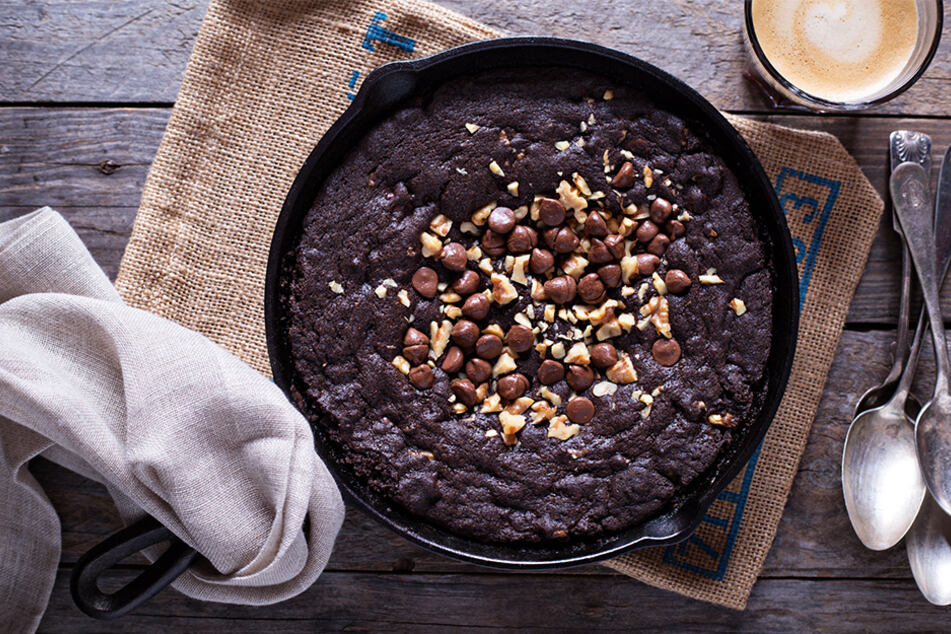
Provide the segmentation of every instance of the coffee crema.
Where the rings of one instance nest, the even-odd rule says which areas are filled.
[[[866,101],[885,91],[903,70],[913,53],[918,35],[918,13],[915,0],[752,0],[752,19],[756,37],[765,56],[779,74],[796,87],[813,96],[829,101],[845,103]]]

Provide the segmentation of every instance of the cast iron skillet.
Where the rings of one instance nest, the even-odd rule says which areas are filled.
[[[268,263],[265,294],[265,313],[268,349],[275,382],[289,395],[296,378],[288,344],[281,299],[283,270],[293,258],[305,218],[324,180],[370,128],[410,98],[427,93],[446,80],[483,70],[507,67],[563,66],[586,70],[645,92],[660,106],[683,118],[694,131],[706,135],[736,176],[747,197],[774,265],[773,338],[757,417],[750,421],[710,471],[672,503],[667,512],[642,524],[608,536],[551,545],[487,544],[453,534],[409,514],[369,489],[344,465],[319,425],[314,428],[316,447],[348,501],[402,536],[434,552],[468,562],[506,569],[547,569],[594,563],[634,549],[680,542],[697,528],[711,503],[745,465],[762,440],[782,398],[792,364],[798,329],[798,280],[794,250],[783,213],[772,186],[755,156],[737,132],[709,102],[676,78],[632,56],[592,44],[562,39],[529,37],[496,39],[458,47],[425,59],[383,65],[368,76],[352,104],[322,138],[301,169],[287,197],[275,229]],[[116,618],[145,601],[184,572],[196,554],[150,517],[95,546],[77,565],[72,578],[73,597],[82,610],[98,618]],[[125,555],[162,540],[172,542],[167,554],[121,591],[108,596],[95,587],[98,575]]]

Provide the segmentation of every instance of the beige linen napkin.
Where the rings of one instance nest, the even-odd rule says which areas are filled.
[[[211,0],[169,124],[147,181],[134,229],[116,284],[125,301],[206,334],[263,373],[269,372],[265,343],[262,299],[268,248],[274,223],[296,173],[325,130],[342,113],[368,73],[381,64],[432,54],[458,44],[499,36],[493,29],[423,0]],[[683,544],[639,551],[611,561],[608,565],[649,584],[742,610],[775,535],[845,319],[884,205],[851,157],[834,137],[732,117],[733,122],[760,159],[787,214],[799,265],[802,318],[797,355],[785,399],[760,451],[715,503],[699,529]]]
[[[47,604],[60,557],[60,528],[56,513],[26,464],[40,454],[107,484],[126,522],[150,513],[209,561],[192,567],[174,586],[194,598],[232,603],[267,604],[290,598],[310,586],[325,566],[343,518],[343,503],[331,477],[314,450],[311,428],[273,383],[200,335],[144,311],[126,306],[65,220],[49,208],[0,224],[0,563],[0,630],[16,632],[35,630]],[[300,530],[307,514],[311,521],[307,536]]]

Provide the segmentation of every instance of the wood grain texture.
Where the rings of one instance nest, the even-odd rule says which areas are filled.
[[[63,212],[84,239],[111,277],[115,276],[120,256],[128,238],[148,167],[156,151],[169,116],[168,108],[79,108],[57,109],[29,107],[0,107],[0,219],[47,204]],[[951,145],[951,126],[945,120],[879,117],[855,118],[839,117],[756,115],[756,118],[801,128],[827,131],[837,136],[856,159],[866,175],[883,197],[887,187],[887,136],[891,130],[902,127],[918,129],[932,135],[935,149]],[[897,315],[899,247],[886,218],[869,254],[868,264],[851,306],[848,321],[854,324],[893,324]],[[951,312],[951,284],[943,291],[944,308]]]
[[[137,102],[173,102],[203,15],[207,0],[178,0],[158,3],[151,0],[0,0],[0,69],[0,101]],[[717,0],[671,0],[666,3],[594,1],[557,3],[540,0],[511,0],[501,3],[466,0],[436,0],[443,5],[511,35],[548,35],[593,41],[638,56],[678,76],[722,108],[737,111],[762,110],[767,105],[759,93],[742,77],[746,62],[741,35],[742,3]],[[948,115],[945,103],[951,81],[951,42],[946,37],[930,69],[912,89],[876,112],[939,116]]]
[[[124,619],[104,626],[83,616],[69,600],[67,571],[61,571],[53,590],[53,600],[40,627],[40,632],[221,632],[254,632],[375,631],[396,632],[445,631],[450,629],[533,632],[646,631],[758,632],[793,631],[935,631],[946,616],[946,611],[924,602],[910,580],[761,579],[754,587],[747,611],[737,612],[638,584],[615,575],[594,575],[583,578],[559,574],[376,574],[328,571],[305,593],[284,603],[257,609],[197,602],[169,590]],[[133,571],[112,572],[112,583],[128,582]]]

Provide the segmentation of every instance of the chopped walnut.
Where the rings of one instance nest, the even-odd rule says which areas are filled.
[[[530,255],[522,255],[515,258],[512,271],[512,281],[527,287],[529,281],[526,272],[529,269]]]
[[[504,408],[505,412],[515,415],[524,413],[534,402],[532,398],[523,396],[515,400]]]
[[[663,278],[655,271],[652,276],[652,282],[655,289],[659,295],[667,295],[667,287],[665,282]]]
[[[737,298],[733,298],[729,303],[730,306],[738,317],[748,312],[744,301]]]
[[[582,196],[578,190],[565,180],[561,180],[556,190],[562,203],[566,209],[570,209],[577,211],[587,208],[588,204],[587,200]]]
[[[557,150],[562,151],[569,149],[570,145],[571,144],[567,141],[563,140],[562,141],[558,141],[554,144]]]
[[[653,173],[651,169],[648,165],[645,165],[643,169],[643,178],[644,184],[647,189],[651,188],[653,183]]]
[[[576,279],[581,277],[589,263],[587,259],[576,254],[572,254],[562,262],[562,267],[565,273]]]
[[[607,89],[603,94],[603,100],[608,101],[613,99],[614,98],[614,94],[613,90]]]
[[[493,393],[486,398],[482,403],[481,412],[484,413],[493,413],[502,411],[501,398],[497,393]]]
[[[411,301],[409,297],[408,293],[404,288],[397,293],[398,300],[407,308],[411,306]]]
[[[393,359],[392,363],[402,374],[408,375],[411,368],[410,362],[399,354]]]
[[[495,160],[491,160],[488,166],[490,171],[497,176],[504,177],[504,172],[497,162]]]
[[[613,395],[616,391],[618,386],[617,384],[609,381],[600,381],[593,386],[592,390],[592,394],[597,397],[601,397],[609,395]]]
[[[492,284],[492,296],[495,301],[501,305],[510,303],[518,298],[518,293],[508,278],[503,275],[494,273],[489,277]]]
[[[619,336],[623,333],[623,330],[616,318],[612,320],[601,325],[596,332],[595,336],[598,341],[602,341]]]
[[[563,342],[556,342],[551,346],[550,351],[552,357],[556,359],[561,359],[565,358],[566,352]]]
[[[626,354],[623,354],[616,363],[606,370],[605,374],[609,380],[620,385],[625,385],[637,382],[638,376],[630,356]]]
[[[478,267],[482,272],[488,274],[492,274],[494,270],[490,259],[486,257],[487,258],[482,258],[479,262]]]
[[[640,313],[644,316],[650,316],[650,321],[655,327],[659,334],[667,338],[672,336],[669,318],[669,306],[666,297],[655,296],[650,299],[648,303],[641,307]]]
[[[420,239],[422,246],[421,252],[424,257],[439,257],[443,247],[441,240],[434,234],[427,232],[420,233]]]
[[[472,223],[477,226],[481,226],[485,224],[492,210],[497,207],[497,203],[492,202],[478,209],[472,214],[471,219]]]
[[[387,290],[384,285],[380,284],[375,289],[375,293],[380,299],[385,298],[387,294]]]
[[[467,406],[462,403],[454,403],[452,406],[453,411],[458,414],[464,413],[468,410]]]
[[[530,416],[532,424],[536,425],[545,420],[549,420],[555,416],[557,410],[547,402],[542,400],[534,402],[531,406],[532,413]]]
[[[561,397],[557,394],[552,391],[546,386],[542,386],[539,390],[539,394],[548,401],[554,406],[556,407],[560,405],[562,401]]]
[[[442,293],[439,297],[440,301],[450,304],[458,303],[462,300],[461,296],[453,291]]]
[[[451,319],[455,320],[460,318],[463,314],[461,309],[457,306],[449,305],[445,306],[443,311],[445,315]]]
[[[519,187],[519,183],[516,181],[511,181],[507,186],[507,191],[514,197],[518,197]]]
[[[569,364],[588,365],[590,364],[590,355],[587,346],[582,342],[577,342],[569,349],[564,358],[564,362]]]
[[[468,261],[478,261],[482,258],[483,254],[481,249],[478,245],[474,245],[466,251]]]
[[[430,230],[437,235],[442,237],[446,237],[451,229],[453,222],[443,214],[439,214],[430,221]]]
[[[627,331],[634,327],[636,323],[636,319],[634,315],[630,313],[623,313],[617,316],[617,323],[621,326],[622,330]]]
[[[480,129],[480,126],[476,124],[472,123],[466,123],[465,126],[466,130],[468,131],[470,135],[475,133],[476,132]]]
[[[450,336],[453,324],[449,320],[444,320],[437,326],[436,322],[430,322],[430,346],[433,354],[436,359],[440,358],[446,349],[450,340]]]
[[[344,289],[342,285],[336,281],[332,281],[329,283],[329,287],[332,292],[336,294],[344,294]]]
[[[701,284],[710,285],[723,284],[724,282],[717,273],[715,269],[712,268],[707,270],[704,274],[699,275],[698,278]]]
[[[578,434],[580,430],[580,426],[576,424],[566,424],[568,417],[562,414],[551,419],[547,434],[548,437],[565,441],[573,437]]]
[[[713,414],[708,416],[707,420],[712,425],[732,429],[736,427],[735,417],[729,413],[724,414]]]
[[[512,414],[504,410],[499,414],[499,418],[502,429],[502,433],[505,435],[513,435],[522,429],[527,422],[525,416],[518,414]]]
[[[584,178],[575,171],[572,175],[572,179],[575,186],[581,193],[583,195],[587,197],[592,195],[591,190]]]
[[[491,438],[496,437],[499,435],[498,431],[494,429],[490,429],[486,430],[485,435],[487,438]]]
[[[504,331],[500,325],[496,323],[492,323],[485,327],[482,331],[483,334],[490,334],[498,336],[501,340],[505,335]]]
[[[496,377],[513,372],[518,368],[513,357],[507,352],[503,352],[498,359],[492,369],[492,376]]]
[[[639,273],[639,269],[636,257],[632,256],[624,256],[620,262],[622,276],[622,280],[626,283],[630,282]]]

